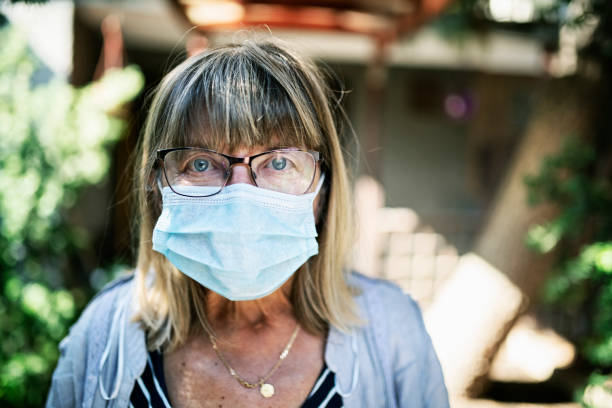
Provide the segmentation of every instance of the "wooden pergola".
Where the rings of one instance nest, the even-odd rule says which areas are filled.
[[[172,0],[175,6],[179,9],[190,24],[205,32],[221,29],[230,29],[266,25],[271,27],[345,31],[369,35],[381,41],[392,41],[414,30],[446,8],[451,0],[274,0]]]

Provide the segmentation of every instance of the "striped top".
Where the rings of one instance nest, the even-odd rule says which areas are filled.
[[[130,408],[171,408],[164,376],[162,353],[159,350],[149,351],[147,358],[147,364],[143,373],[136,381],[130,397]],[[342,398],[337,391],[335,383],[335,374],[325,364],[308,397],[302,405],[302,408],[337,408],[343,406]]]

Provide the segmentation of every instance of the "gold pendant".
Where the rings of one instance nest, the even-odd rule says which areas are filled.
[[[273,396],[275,392],[274,386],[268,383],[265,383],[260,386],[260,391],[261,395],[265,398],[269,398]]]

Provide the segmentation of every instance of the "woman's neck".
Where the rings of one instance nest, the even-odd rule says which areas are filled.
[[[231,333],[246,330],[255,332],[280,326],[284,326],[290,322],[295,322],[294,310],[290,300],[291,279],[271,294],[260,299],[244,301],[231,301],[211,291],[206,295],[206,309],[208,319],[215,331],[222,331]]]

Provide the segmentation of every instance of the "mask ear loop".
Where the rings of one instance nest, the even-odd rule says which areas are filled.
[[[163,175],[163,168],[157,164],[157,160],[149,175],[148,180],[145,185],[145,190],[149,193],[154,191],[154,185],[156,182],[160,195],[161,193],[162,186],[161,179]]]
[[[160,196],[162,194],[163,188],[162,177],[164,177],[164,171],[162,167],[160,166],[158,166],[156,170],[156,174],[155,178],[159,192]]]
[[[325,173],[321,173],[321,175],[318,182],[314,192],[313,196],[317,196],[317,195],[320,191],[324,183],[325,179]]]
[[[350,396],[355,390],[358,382],[360,366],[359,363],[358,353],[357,338],[354,332],[351,337],[351,346],[354,360],[353,367],[353,376],[351,385],[349,391],[342,391],[339,386],[338,381],[338,376],[335,377],[335,387],[337,392],[342,398],[346,398]]]
[[[158,188],[160,193],[161,194],[163,190],[163,185],[161,180],[161,176],[158,175],[158,177],[156,177],[157,183]]]
[[[124,355],[124,346],[125,324],[124,320],[126,304],[128,302],[124,301],[115,312],[112,320],[110,333],[100,361],[99,370],[99,386],[100,392],[104,400],[110,400],[116,398],[119,392],[120,387],[123,375]],[[110,352],[110,350],[113,340],[116,336],[116,332],[118,323],[119,325],[118,361],[115,381],[110,397],[108,394],[103,383],[103,378],[102,373]]]

